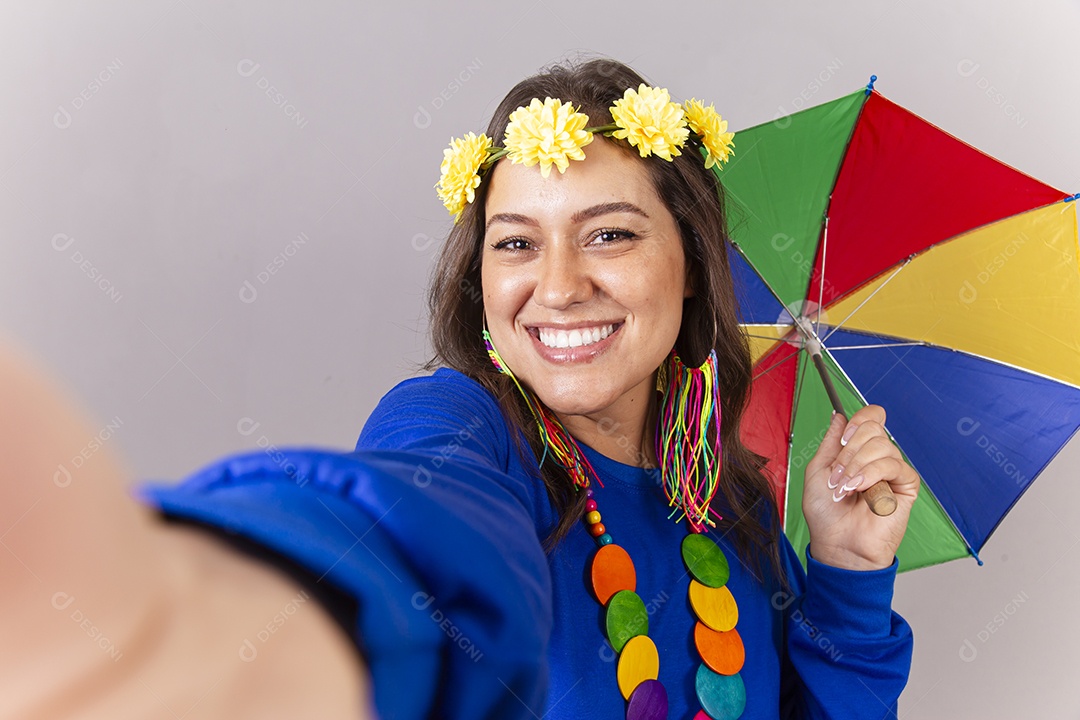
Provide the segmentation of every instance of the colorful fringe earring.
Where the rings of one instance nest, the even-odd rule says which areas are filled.
[[[657,383],[665,386],[658,422],[656,438],[656,452],[666,496],[670,506],[676,506],[668,518],[681,511],[680,519],[685,516],[694,532],[704,532],[707,525],[715,527],[715,523],[709,516],[709,506],[717,491],[722,462],[721,425],[721,408],[716,373],[717,356],[714,349],[700,368],[686,367],[673,349],[667,361],[661,368]],[[712,511],[717,520],[723,518]]]
[[[546,411],[539,399],[531,392],[524,388],[496,350],[486,327],[486,317],[482,334],[489,358],[500,373],[510,377],[525,400],[536,422],[540,437],[544,445],[544,451],[539,463],[541,468],[550,452],[558,464],[565,469],[578,488],[588,488],[592,477],[603,487],[598,475],[573,439],[556,416]]]

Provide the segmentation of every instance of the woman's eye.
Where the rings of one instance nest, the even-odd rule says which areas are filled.
[[[633,238],[634,234],[628,231],[613,229],[605,229],[597,233],[596,239],[601,241],[600,244],[612,244]]]
[[[512,238],[497,243],[491,246],[495,250],[499,250],[520,251],[528,249],[528,241],[522,238]]]

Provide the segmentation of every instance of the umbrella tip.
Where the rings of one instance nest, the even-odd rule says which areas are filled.
[[[866,87],[865,93],[867,96],[870,95],[874,88],[874,84],[877,80],[877,76],[875,74],[871,74],[869,82]]]
[[[1074,201],[1080,198],[1080,193],[1077,193],[1064,198],[1063,202],[1069,202]]]

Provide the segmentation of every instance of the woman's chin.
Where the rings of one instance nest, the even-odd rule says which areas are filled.
[[[539,396],[544,405],[561,417],[568,416],[594,416],[601,414],[611,406],[613,399],[590,392],[587,396],[577,395],[568,395],[564,393],[553,395],[549,393],[539,392]]]

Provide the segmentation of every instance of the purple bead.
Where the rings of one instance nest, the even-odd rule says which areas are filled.
[[[587,488],[589,489],[586,489],[586,493],[587,497],[592,498],[593,496],[593,491],[591,488]]]
[[[626,715],[627,720],[666,720],[668,716],[668,701],[666,691],[661,683],[656,679],[643,680],[633,691],[629,699]]]

